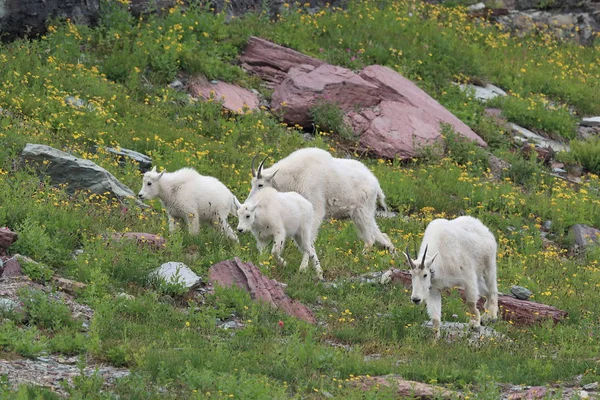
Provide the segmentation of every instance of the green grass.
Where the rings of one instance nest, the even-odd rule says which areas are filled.
[[[19,232],[20,238],[11,249],[43,264],[26,266],[36,280],[47,281],[51,272],[88,285],[76,298],[96,310],[89,332],[80,332],[77,321],[69,319],[62,304],[31,293],[23,314],[10,315],[0,330],[0,354],[34,357],[45,352],[83,356],[131,369],[133,374],[99,395],[99,378],[78,377],[70,391],[72,398],[286,398],[322,398],[325,393],[346,398],[389,398],[393,389],[362,391],[351,385],[357,376],[393,374],[463,390],[483,398],[498,398],[492,382],[535,385],[569,382],[582,373],[585,382],[600,380],[597,362],[589,356],[598,353],[600,252],[596,247],[579,256],[570,256],[568,227],[578,222],[600,227],[600,177],[589,174],[578,188],[548,175],[544,167],[511,151],[507,134],[483,113],[484,107],[450,82],[484,78],[510,91],[514,96],[497,102],[509,119],[556,137],[573,138],[574,120],[567,107],[581,114],[600,113],[600,70],[598,45],[586,48],[554,41],[544,34],[515,38],[482,21],[470,21],[462,9],[404,1],[352,4],[346,11],[326,9],[313,15],[292,6],[276,23],[259,14],[229,21],[195,7],[137,20],[129,17],[120,3],[106,2],[100,26],[92,29],[58,22],[44,39],[0,45],[0,62],[12,67],[0,69],[0,107],[11,112],[0,116],[0,223]],[[224,112],[217,102],[188,103],[186,97],[166,86],[181,71],[261,89],[234,61],[252,33],[354,70],[373,63],[385,64],[412,79],[488,141],[491,151],[512,163],[499,182],[492,179],[485,152],[445,130],[446,147],[429,151],[427,160],[403,162],[362,158],[380,180],[387,202],[401,216],[377,221],[398,248],[419,243],[426,224],[434,218],[469,214],[481,218],[498,238],[498,288],[506,293],[514,283],[531,288],[535,300],[566,310],[570,318],[557,325],[519,327],[502,320],[493,326],[512,341],[491,341],[475,348],[467,343],[433,342],[431,333],[420,325],[427,319],[425,310],[412,304],[405,288],[343,281],[363,273],[403,266],[403,260],[378,249],[362,254],[362,245],[350,221],[325,220],[316,245],[326,280],[342,282],[334,288],[318,282],[314,274],[296,271],[302,257],[292,244],[284,252],[288,267],[276,267],[269,254],[259,255],[251,236],[241,236],[238,246],[206,226],[195,238],[182,231],[170,233],[159,201],[149,201],[150,209],[141,209],[133,203],[52,186],[30,166],[21,165],[19,156],[26,142],[49,144],[100,164],[136,192],[143,181],[134,162],[121,164],[101,146],[121,146],[149,154],[157,166],[171,171],[188,165],[222,180],[242,201],[250,190],[250,161],[256,153],[278,160],[300,147],[314,146],[336,152],[337,137],[319,134],[307,143],[302,134],[262,110],[241,115]],[[203,305],[178,299],[179,288],[150,283],[148,273],[166,261],[182,261],[204,278],[213,263],[237,256],[256,265],[268,276],[288,284],[286,294],[314,308],[319,325],[313,326],[251,301],[248,294],[232,289],[218,289]],[[168,246],[157,251],[107,239],[112,232],[152,232],[166,237]],[[444,297],[443,320],[467,322],[466,308],[456,293]],[[314,111],[324,129],[342,131],[341,118],[330,106]],[[43,390],[22,386],[15,393],[0,385],[0,398],[53,397]],[[575,158],[594,172],[595,146],[576,147]],[[229,317],[234,312],[247,326],[235,332],[218,329],[215,321]],[[545,249],[539,229],[545,220],[553,221],[547,237],[556,243]],[[89,106],[78,108],[64,102],[67,95],[83,99]],[[122,291],[136,296],[131,300],[115,296]],[[381,358],[366,362],[365,355],[380,354]]]

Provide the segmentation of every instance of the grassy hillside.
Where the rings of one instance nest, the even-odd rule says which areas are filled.
[[[563,139],[575,137],[577,115],[600,115],[600,49],[559,42],[543,31],[519,39],[486,22],[469,19],[464,10],[409,1],[352,3],[347,10],[323,10],[311,15],[303,4],[290,5],[277,23],[260,14],[231,19],[196,8],[173,8],[163,15],[136,20],[128,14],[123,1],[105,1],[101,25],[93,29],[58,21],[41,40],[15,42],[0,46],[0,222],[21,234],[9,251],[24,254],[46,265],[45,269],[29,266],[30,277],[44,282],[51,273],[84,282],[88,288],[77,297],[96,311],[89,332],[82,333],[58,303],[25,302],[32,317],[27,323],[10,313],[0,329],[0,359],[37,356],[46,352],[75,355],[130,368],[133,374],[101,394],[98,379],[79,379],[70,391],[73,398],[323,398],[325,393],[344,398],[388,398],[393,391],[383,388],[363,392],[351,385],[357,376],[395,374],[422,382],[443,384],[481,398],[498,398],[493,382],[534,385],[570,382],[579,374],[585,382],[599,381],[600,250],[594,247],[577,254],[570,253],[569,227],[578,222],[600,227],[600,178],[590,172],[576,188],[547,174],[542,165],[511,150],[508,134],[483,114],[483,106],[451,84],[474,79],[488,81],[509,90],[512,96],[496,103],[512,121]],[[142,182],[136,164],[121,166],[102,146],[121,146],[151,155],[156,166],[172,171],[185,165],[219,178],[242,200],[249,191],[251,157],[258,153],[276,161],[299,147],[316,146],[338,154],[336,135],[318,131],[312,142],[265,111],[234,114],[223,111],[218,102],[190,102],[188,96],[167,87],[180,71],[236,83],[269,94],[256,78],[247,75],[234,63],[249,35],[257,35],[336,64],[355,69],[375,63],[392,67],[418,84],[486,139],[495,154],[513,164],[498,181],[492,177],[482,150],[461,142],[449,146],[443,157],[427,151],[422,161],[401,162],[362,158],[380,180],[389,204],[400,216],[377,221],[399,249],[419,242],[426,224],[434,218],[468,214],[483,219],[499,242],[498,267],[499,290],[507,293],[511,285],[523,285],[534,291],[534,300],[569,311],[569,318],[561,324],[520,328],[502,320],[493,327],[511,339],[473,345],[432,340],[431,332],[420,326],[427,318],[424,308],[413,305],[405,288],[351,282],[345,278],[404,265],[404,259],[376,250],[365,253],[350,221],[325,221],[316,246],[327,281],[340,281],[335,288],[319,282],[314,275],[297,273],[301,256],[290,243],[284,254],[289,266],[277,268],[268,254],[258,255],[252,236],[242,236],[238,246],[205,226],[199,236],[168,232],[166,216],[157,200],[148,209],[83,192],[72,195],[41,180],[29,165],[19,166],[19,156],[26,142],[47,144],[96,162],[137,192]],[[259,266],[266,275],[288,284],[286,294],[313,307],[320,324],[312,326],[252,302],[245,292],[220,289],[203,304],[177,302],[177,289],[147,286],[147,274],[165,261],[182,261],[203,277],[213,263],[236,256]],[[156,253],[127,242],[107,245],[106,233],[127,231],[158,233],[167,238],[167,248]],[[467,322],[466,308],[456,292],[443,298],[443,320]],[[216,327],[215,319],[228,317],[233,312],[247,325],[234,333]],[[19,398],[41,395],[52,398],[48,391],[20,387]],[[540,230],[545,221],[552,221],[547,237],[552,243],[544,246]],[[581,146],[585,159],[597,159],[597,147]],[[64,101],[69,95],[84,100],[89,106],[80,108]],[[0,393],[6,399],[17,396],[4,385]],[[123,292],[136,296],[132,301],[116,295]],[[374,360],[364,358],[374,353],[382,356]]]

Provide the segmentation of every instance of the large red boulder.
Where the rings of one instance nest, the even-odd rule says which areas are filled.
[[[376,65],[367,67],[357,74],[345,68],[328,64],[322,61],[256,37],[251,37],[240,60],[245,68],[259,75],[262,79],[275,85],[272,100],[272,109],[281,114],[286,123],[309,127],[314,122],[311,113],[311,107],[318,102],[325,101],[336,105],[346,113],[345,120],[359,139],[359,148],[379,157],[407,159],[419,155],[419,148],[443,141],[440,123],[448,124],[460,135],[474,141],[481,146],[488,146],[475,132],[416,85],[390,68]]]
[[[288,78],[275,88],[272,98],[272,109],[276,111],[282,111],[284,121],[291,124],[298,124],[305,127],[310,126],[313,121],[310,109],[318,100],[322,100],[333,103],[345,111],[351,111],[357,108],[372,107],[380,102],[378,87],[368,82],[353,72],[345,68],[328,64],[324,64],[317,67],[307,65],[291,68],[288,73]]]
[[[288,314],[304,320],[312,324],[316,324],[316,320],[312,312],[308,307],[297,301],[290,298],[284,293],[282,284],[277,281],[264,276],[257,267],[249,263],[245,263],[237,258],[220,262],[212,266],[209,271],[209,279],[212,284],[227,287],[235,285],[249,292],[252,299],[263,301],[276,307],[282,310]]]

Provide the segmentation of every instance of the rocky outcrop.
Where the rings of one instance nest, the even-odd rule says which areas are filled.
[[[485,147],[485,142],[465,124],[413,83],[388,67],[374,65],[366,68],[358,74],[345,68],[328,64],[290,49],[253,37],[249,41],[244,53],[240,59],[245,68],[256,73],[264,80],[273,84],[272,109],[283,116],[285,122],[306,127],[312,126],[314,106],[324,102],[333,104],[345,113],[346,124],[352,128],[358,140],[358,148],[379,157],[405,159],[417,156],[422,148],[443,140],[441,133],[441,124],[447,124],[459,134]]]
[[[273,43],[258,37],[253,36],[249,38],[243,53],[240,58],[243,67],[247,70],[255,73],[266,81],[275,84],[280,84],[286,78],[289,71],[292,67],[297,67],[301,65],[308,65],[316,68],[321,65],[325,64],[325,62],[305,55],[299,52]]]
[[[118,198],[136,198],[136,194],[110,173],[93,162],[89,160],[78,158],[70,154],[45,145],[33,144],[27,144],[22,153],[23,160],[38,168],[41,174],[50,176],[53,184],[57,185],[62,184],[67,184],[70,192],[78,190],[87,190],[93,193],[102,195],[108,192]],[[142,207],[149,207],[136,199],[136,203]]]
[[[116,155],[120,164],[124,165],[126,159],[130,159],[138,163],[140,172],[144,173],[148,171],[152,168],[152,159],[146,155],[135,151],[124,148],[120,148],[106,147],[105,150],[112,154]]]
[[[212,266],[209,271],[209,279],[212,284],[227,287],[234,285],[249,292],[252,299],[259,300],[278,308],[290,315],[304,320],[312,324],[316,324],[316,320],[312,312],[309,308],[297,301],[291,299],[285,294],[281,283],[277,281],[264,276],[257,267],[249,263],[245,263],[237,258],[220,262]]]
[[[570,231],[574,238],[575,245],[579,247],[584,247],[595,244],[598,245],[600,238],[600,230],[583,224],[576,224],[571,227]]]

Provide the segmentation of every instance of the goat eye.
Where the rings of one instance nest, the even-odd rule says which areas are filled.
[[[429,274],[426,274],[422,277],[426,278],[428,275]]]
[[[258,184],[258,187],[261,188],[265,185],[262,184]]]
[[[250,215],[247,215],[246,218],[249,219],[250,217]]]
[[[147,182],[147,186],[151,186],[152,184],[152,182]]]

